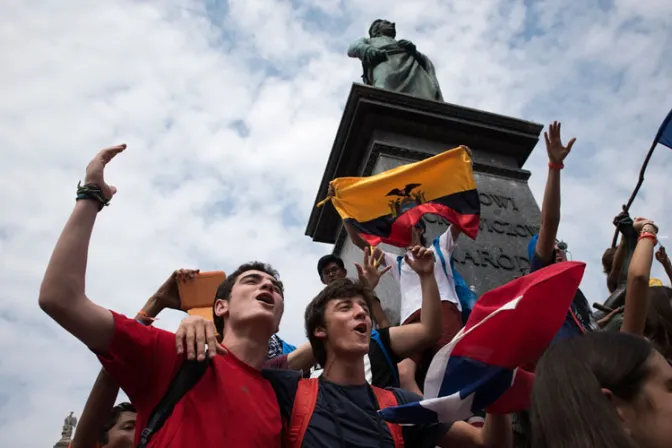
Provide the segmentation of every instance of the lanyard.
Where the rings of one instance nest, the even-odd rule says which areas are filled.
[[[367,388],[368,394],[374,406],[378,433],[379,445],[380,448],[386,448],[385,443],[385,434],[382,425],[382,420],[377,411],[379,410],[379,404],[370,386],[367,383]],[[340,420],[334,409],[327,392],[324,395],[328,410],[334,422],[337,435],[340,441],[341,448],[346,448],[344,435]],[[321,376],[320,378],[320,383],[324,382]]]

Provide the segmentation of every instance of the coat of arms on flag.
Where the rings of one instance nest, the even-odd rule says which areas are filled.
[[[411,228],[420,221],[423,215],[428,213],[439,215],[460,228],[464,234],[473,239],[477,236],[480,220],[480,203],[473,174],[471,158],[465,147],[458,147],[421,161],[395,168],[373,176],[365,177],[347,177],[334,179],[330,184],[335,194],[320,202],[319,206],[329,199],[343,220],[353,226],[369,244],[374,246],[381,242],[401,247],[407,246],[411,239]]]
[[[478,411],[485,410],[490,413],[503,414],[524,410],[528,408],[534,374],[523,370],[520,366],[536,361],[543,353],[561,327],[573,298],[580,284],[585,268],[585,263],[565,262],[555,264],[514,280],[485,294],[477,301],[465,326],[452,341],[436,354],[426,375],[424,400],[379,411],[382,417],[389,422],[403,424],[417,424],[466,420]]]

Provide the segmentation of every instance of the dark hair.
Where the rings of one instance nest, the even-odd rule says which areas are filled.
[[[229,300],[234,285],[238,277],[245,272],[253,270],[263,272],[272,276],[276,279],[279,279],[279,274],[271,265],[257,261],[253,261],[244,264],[238,267],[234,272],[227,276],[225,280],[219,285],[213,303],[213,320],[215,327],[221,338],[223,337],[224,327],[224,320],[222,316],[217,316],[215,312],[215,303],[219,300]],[[280,281],[280,285],[282,288],[282,284]]]
[[[305,324],[306,334],[310,342],[314,357],[321,366],[325,366],[327,355],[324,341],[314,335],[316,328],[326,328],[325,313],[328,303],[333,300],[358,297],[362,297],[370,309],[373,295],[371,289],[365,286],[359,282],[344,278],[335,281],[326,286],[308,305],[305,312]]]
[[[604,271],[605,274],[609,274],[611,271],[613,265],[614,257],[616,252],[616,248],[610,248],[606,249],[602,257],[602,263]]]
[[[644,338],[622,332],[595,332],[561,341],[551,346],[542,357],[537,366],[531,404],[532,444],[535,448],[634,448],[633,442],[628,438],[614,407],[602,392],[601,388],[609,389],[616,397],[626,401],[631,401],[638,397],[645,380],[650,373],[647,362],[654,350],[652,345]]]
[[[644,336],[650,339],[659,351],[668,359],[672,359],[672,306],[671,302],[672,296],[672,289],[668,287],[656,286],[648,287],[648,307],[644,332]]]
[[[108,418],[108,420],[102,428],[99,438],[99,443],[102,445],[106,445],[108,442],[108,433],[110,429],[114,427],[117,423],[122,413],[126,412],[137,413],[136,409],[131,403],[127,402],[123,402],[113,407]]]
[[[319,259],[317,266],[318,273],[321,279],[323,275],[323,271],[327,266],[329,264],[334,263],[339,266],[340,269],[345,270],[345,266],[343,260],[338,256],[334,254],[327,254]]]

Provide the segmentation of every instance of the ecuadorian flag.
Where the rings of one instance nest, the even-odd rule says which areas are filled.
[[[360,232],[363,238],[374,246],[381,242],[401,247],[409,245],[411,241],[411,228],[427,213],[439,215],[460,228],[464,234],[474,239],[478,234],[480,215],[480,204],[473,174],[471,159],[466,149],[461,146],[425,160],[403,166],[369,177],[348,177],[334,179],[330,184],[334,191],[334,196],[329,198],[342,218]]]

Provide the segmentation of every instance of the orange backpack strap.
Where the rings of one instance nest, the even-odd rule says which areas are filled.
[[[318,393],[318,378],[309,379],[301,378],[298,383],[297,389],[288,430],[286,433],[286,442],[285,446],[288,448],[300,448],[306,431],[309,425],[316,404]]]
[[[397,406],[397,399],[393,391],[371,386],[378,402],[379,408],[382,409],[389,407]],[[393,440],[395,448],[404,448],[404,442],[402,429],[401,425],[393,424],[387,421],[387,425]]]

